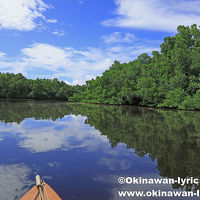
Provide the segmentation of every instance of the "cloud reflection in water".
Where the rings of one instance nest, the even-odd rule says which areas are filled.
[[[18,145],[23,148],[24,148],[33,153],[45,152],[52,151],[58,149],[65,150],[65,151],[73,149],[83,148],[87,151],[93,151],[99,148],[103,143],[108,142],[107,136],[102,136],[99,131],[88,125],[84,124],[86,117],[72,115],[71,118],[66,117],[61,120],[57,120],[53,122],[49,120],[37,120],[36,124],[34,119],[27,119],[19,124],[13,123],[8,126],[2,126],[2,132],[6,132],[14,134],[18,134],[18,138],[19,140]],[[47,127],[45,123],[49,122]]]
[[[0,165],[0,199],[3,200],[18,200],[30,187],[33,183],[33,181],[29,180],[28,176],[31,170],[24,164],[23,163],[21,164],[15,164],[5,165],[7,164]]]

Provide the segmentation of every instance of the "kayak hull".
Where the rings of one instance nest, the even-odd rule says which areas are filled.
[[[43,184],[45,184],[46,192],[47,190],[48,199],[51,200],[62,200],[56,192],[46,183]],[[35,195],[38,191],[38,187],[36,186],[33,187],[33,188],[29,190],[25,195],[24,193],[24,197],[23,195],[19,200],[32,200]],[[43,190],[43,192],[44,200],[47,200],[47,198],[45,190]],[[39,200],[39,197],[38,194],[34,200]]]

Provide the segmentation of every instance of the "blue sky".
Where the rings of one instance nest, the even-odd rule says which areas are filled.
[[[1,40],[0,51],[0,72],[4,72],[21,73],[29,78],[57,78],[71,84],[82,84],[87,80],[95,77],[110,67],[114,60],[118,60],[121,62],[127,62],[135,59],[140,54],[145,52],[150,54],[152,50],[159,50],[159,47],[162,42],[164,37],[175,35],[177,25],[190,25],[200,23],[200,1],[194,0],[111,0],[10,0],[0,0],[0,36]]]

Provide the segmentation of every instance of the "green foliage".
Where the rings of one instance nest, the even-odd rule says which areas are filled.
[[[180,108],[185,109],[195,110],[196,108],[200,108],[200,90],[198,90],[195,95],[192,96],[194,97],[188,96],[187,95],[184,99],[184,100],[181,105]]]
[[[197,92],[200,88],[200,32],[196,24],[191,26],[177,26],[178,33],[174,36],[164,38],[164,42],[161,45],[161,52],[153,51],[151,57],[145,53],[141,55],[135,60],[131,62],[122,64],[117,61],[107,70],[103,74],[102,76],[87,82],[84,92],[74,94],[73,97],[70,97],[70,101],[79,101],[92,103],[115,104],[120,104],[141,105],[166,107],[182,109],[200,109],[199,103],[199,96]]]
[[[64,81],[59,82],[56,78],[52,80],[48,79],[41,79],[31,80],[26,78],[21,74],[0,73],[0,97],[3,98],[15,98],[22,99],[20,98],[26,99],[30,98],[35,99],[51,99],[64,100],[68,100],[69,97],[73,95],[74,92],[80,92],[80,88],[78,91],[79,86],[70,86],[63,82]]]
[[[162,107],[177,108],[178,108],[182,101],[183,101],[185,94],[184,90],[179,88],[177,89],[172,90],[167,93],[166,98],[163,103],[158,106]]]
[[[120,63],[119,61],[115,61],[111,67],[107,70],[101,76],[91,80],[86,81],[86,85],[80,86],[70,86],[55,79],[51,80],[45,79],[41,79],[31,80],[27,79],[20,74],[0,74],[0,97],[19,98],[50,99],[63,99],[75,102],[85,102],[90,103],[113,104],[139,105],[165,107],[183,109],[200,110],[199,100],[200,80],[200,29],[197,28],[197,24],[191,26],[177,26],[178,33],[174,36],[165,38],[163,43],[160,51],[153,51],[151,56],[145,53],[139,56],[135,60],[128,63]]]

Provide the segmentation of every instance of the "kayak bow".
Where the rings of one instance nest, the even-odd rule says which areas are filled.
[[[38,174],[36,177],[36,185],[25,194],[23,194],[25,195],[18,200],[62,200],[54,190],[46,183],[45,183],[43,179],[40,179],[40,177]]]

